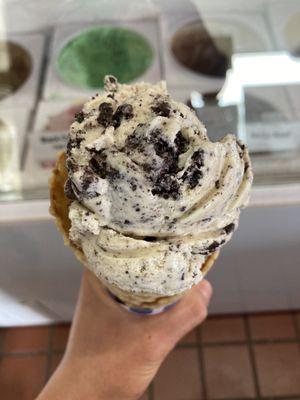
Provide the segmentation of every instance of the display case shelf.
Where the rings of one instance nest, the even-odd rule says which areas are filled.
[[[244,2],[233,0],[224,3],[217,0],[172,2],[167,0],[147,2],[147,6],[142,7],[138,1],[130,0],[123,15],[118,12],[121,2],[116,0],[101,6],[93,0],[85,4],[79,1],[57,2],[2,2],[0,12],[3,22],[0,33],[1,45],[0,50],[3,69],[9,60],[12,64],[9,70],[1,72],[0,95],[0,210],[4,203],[27,202],[48,199],[47,182],[58,151],[65,147],[68,130],[74,114],[90,96],[101,88],[78,86],[73,70],[73,83],[67,82],[59,69],[61,65],[60,56],[63,49],[76,37],[82,41],[81,45],[88,49],[92,46],[85,34],[88,29],[109,29],[110,41],[114,43],[115,29],[124,28],[142,37],[151,48],[152,58],[148,67],[133,80],[145,80],[153,82],[165,79],[172,97],[191,105],[206,125],[209,137],[216,140],[228,132],[235,134],[247,143],[250,149],[254,173],[254,190],[270,187],[270,192],[276,190],[286,192],[286,185],[297,185],[300,181],[300,25],[296,23],[300,13],[300,3],[294,0],[276,1],[269,0],[254,1],[246,6],[251,17],[246,16]],[[172,47],[175,41],[184,41],[187,33],[197,48],[211,48],[210,55],[215,61],[197,58],[197,71],[193,70],[189,59],[186,66]],[[204,67],[225,61],[222,72]],[[17,67],[24,75],[24,82],[14,81]],[[85,74],[94,73],[95,67],[82,63]],[[190,98],[196,94],[200,97],[202,104],[194,105]],[[99,58],[99,71],[105,71],[105,60]],[[128,40],[124,38],[124,47],[131,45]],[[115,57],[113,45],[110,56]],[[101,41],[101,31],[97,37]],[[128,68],[133,68],[129,61]]]

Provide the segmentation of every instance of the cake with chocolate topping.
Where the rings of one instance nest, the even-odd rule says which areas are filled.
[[[61,156],[52,179],[51,190],[52,212],[65,232],[66,240],[80,255],[80,259],[99,279],[112,292],[122,301],[132,306],[155,308],[169,303],[201,280],[208,267],[216,257],[219,248],[227,243],[238,226],[240,210],[247,204],[252,180],[252,173],[247,148],[232,135],[227,135],[219,142],[213,143],[208,139],[205,128],[190,108],[173,100],[169,95],[164,82],[153,85],[145,83],[130,85],[119,84],[114,77],[108,75],[105,79],[105,92],[92,98],[75,117],[75,122],[71,125],[66,155]],[[60,177],[64,184],[67,220],[65,224],[61,223],[62,213],[56,188]]]

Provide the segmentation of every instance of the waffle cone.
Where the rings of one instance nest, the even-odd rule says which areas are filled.
[[[64,194],[64,185],[68,177],[67,170],[65,166],[66,155],[63,151],[59,156],[49,181],[50,195],[50,213],[55,217],[56,225],[63,236],[65,245],[69,246],[74,252],[76,257],[85,267],[89,268],[87,260],[81,248],[70,241],[68,233],[71,225],[71,223],[68,216],[70,201]],[[118,286],[101,281],[102,284],[114,295],[125,304],[129,307],[134,307],[151,309],[153,310],[164,307],[175,302],[181,298],[185,292],[180,293],[172,296],[161,296],[150,293],[134,293],[125,291],[119,288]],[[201,267],[202,275],[206,275],[219,255],[218,251],[208,256],[205,262]]]

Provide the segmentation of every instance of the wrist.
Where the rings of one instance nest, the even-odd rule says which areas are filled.
[[[64,400],[84,399],[95,400],[137,400],[141,397],[142,393],[133,394],[128,387],[126,380],[120,379],[122,377],[127,378],[118,371],[117,376],[112,368],[106,366],[110,363],[105,361],[105,356],[101,358],[103,361],[101,364],[97,363],[97,368],[93,368],[93,360],[86,359],[86,360],[81,359],[79,360],[68,354],[66,358],[55,373],[56,375],[54,385],[60,387],[62,390],[59,399],[64,398]]]

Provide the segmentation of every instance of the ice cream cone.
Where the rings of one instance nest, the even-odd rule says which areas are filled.
[[[68,216],[70,201],[65,195],[64,190],[64,185],[68,176],[67,170],[65,166],[66,158],[66,154],[62,151],[57,160],[56,165],[52,172],[52,175],[49,182],[50,192],[50,212],[55,218],[57,226],[63,236],[65,245],[71,247],[77,258],[85,267],[89,268],[87,260],[81,248],[75,245],[69,238],[69,231],[71,224]],[[120,304],[133,311],[138,310],[147,313],[152,313],[159,312],[178,301],[186,292],[182,292],[171,296],[161,296],[151,293],[143,293],[145,292],[135,293],[125,291],[115,285],[110,284],[107,282],[100,281],[111,294]],[[216,251],[208,256],[204,264],[200,268],[204,277],[210,269],[219,255],[219,251]]]

